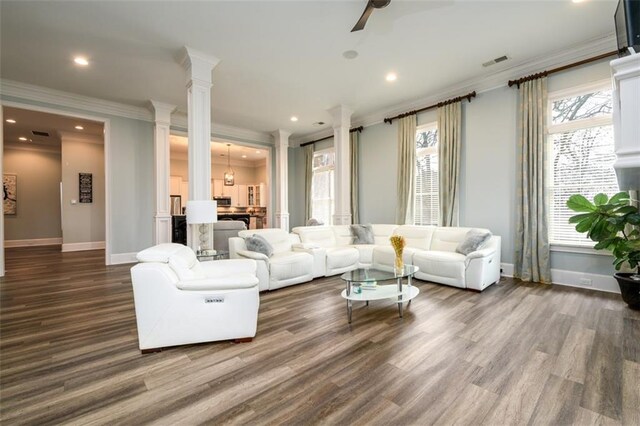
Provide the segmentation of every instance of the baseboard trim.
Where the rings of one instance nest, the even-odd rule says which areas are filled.
[[[92,250],[105,249],[105,241],[97,241],[95,242],[71,243],[62,243],[62,252],[84,251],[88,250]]]
[[[588,289],[612,293],[620,293],[618,285],[615,279],[612,275],[605,275],[588,273],[556,269],[551,269],[551,277],[553,285],[558,285],[571,287]],[[505,277],[513,277],[513,272],[514,268],[513,264],[502,263],[501,266],[502,271],[501,275]],[[587,280],[591,284],[586,284]]]
[[[137,253],[133,252],[134,253],[124,253],[112,254],[110,257],[110,265],[136,263],[137,261],[136,257]]]
[[[34,239],[12,240],[8,240],[4,241],[4,248],[21,247],[41,246],[54,245],[58,245],[62,244],[62,238],[42,238],[40,239]]]

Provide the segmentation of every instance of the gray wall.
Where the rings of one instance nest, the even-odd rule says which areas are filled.
[[[62,181],[63,185],[62,212],[63,244],[94,242],[105,242],[105,190],[104,147],[102,142],[87,141],[76,137],[69,139],[62,136]],[[92,173],[92,203],[79,203],[79,173]],[[75,204],[70,203],[75,199]]]
[[[52,238],[58,238],[62,236],[61,226],[60,203],[61,159],[60,153],[21,149],[14,149],[5,145],[4,156],[4,173],[17,174],[17,194],[18,198],[17,215],[5,215],[5,240],[18,240]]]
[[[502,237],[502,262],[513,263],[515,223],[517,120],[517,89],[503,86],[493,90],[481,93],[470,103],[465,102],[463,108],[463,143],[461,165],[460,221],[462,226],[485,227]],[[394,223],[396,206],[397,146],[397,127],[395,122],[391,125],[381,123],[366,127],[360,135],[361,153],[359,182],[361,223]],[[552,268],[608,275],[613,273],[611,256],[557,252],[552,252],[551,257]],[[548,77],[550,92],[610,78],[610,69],[606,61]],[[299,161],[301,148],[297,148],[290,156],[296,158],[295,164],[291,165],[291,173],[297,177],[304,176],[304,161]],[[303,218],[298,209],[303,208],[303,204],[290,203],[292,226],[301,224]],[[305,186],[291,185],[290,200],[303,199]],[[425,124],[436,120],[436,111],[429,111],[418,116],[418,125]]]

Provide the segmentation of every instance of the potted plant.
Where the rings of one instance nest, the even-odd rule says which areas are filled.
[[[625,192],[620,192],[609,199],[607,195],[601,193],[596,195],[592,202],[581,195],[572,195],[567,202],[567,207],[576,212],[581,213],[571,217],[568,223],[576,223],[575,230],[580,233],[586,233],[588,238],[596,242],[595,250],[609,250],[614,256],[614,267],[618,272],[624,265],[637,272],[625,273],[619,272],[614,274],[620,288],[623,300],[628,304],[630,308],[640,310],[640,214],[638,208],[630,204],[629,194]]]

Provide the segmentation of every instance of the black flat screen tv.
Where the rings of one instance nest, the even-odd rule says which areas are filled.
[[[620,56],[624,56],[634,53],[640,53],[640,0],[619,0],[614,17],[616,31],[618,51]]]

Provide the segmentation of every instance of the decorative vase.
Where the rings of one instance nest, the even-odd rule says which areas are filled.
[[[396,253],[394,264],[394,267],[396,274],[402,274],[404,269],[404,265],[402,255],[402,251],[399,252],[401,253]]]
[[[640,281],[630,278],[635,274],[629,273],[615,273],[614,275],[619,285],[621,292],[622,299],[626,302],[631,309],[636,310],[640,310]]]

